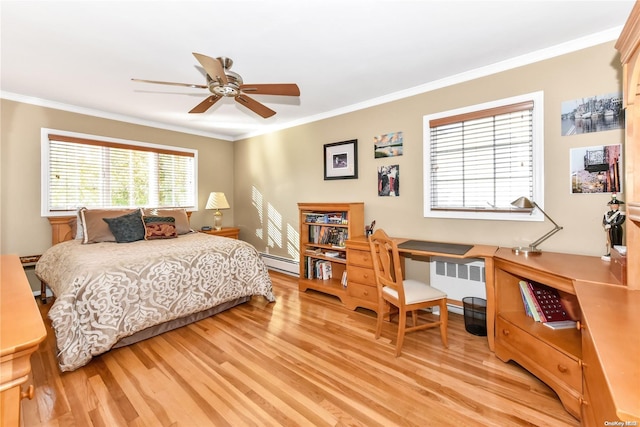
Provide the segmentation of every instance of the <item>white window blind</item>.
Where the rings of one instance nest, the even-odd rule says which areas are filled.
[[[126,141],[103,140],[63,134],[47,133],[43,141],[43,174],[46,174],[43,187],[43,215],[73,212],[79,207],[100,208],[123,207],[174,207],[195,208],[196,187],[195,183],[196,151]]]
[[[484,215],[486,219],[503,219],[506,214],[520,213],[511,206],[511,202],[522,196],[538,201],[542,191],[540,187],[542,166],[535,163],[542,157],[537,155],[536,138],[541,138],[536,129],[536,108],[540,108],[532,98],[510,103],[494,103],[490,108],[485,105],[480,109],[471,108],[466,111],[431,117],[425,123],[426,140],[425,149],[426,163],[425,176],[425,216],[473,218],[477,214]]]

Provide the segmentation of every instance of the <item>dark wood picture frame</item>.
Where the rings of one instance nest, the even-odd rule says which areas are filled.
[[[343,141],[324,145],[324,180],[347,179],[358,179],[358,173],[357,144],[357,139]]]

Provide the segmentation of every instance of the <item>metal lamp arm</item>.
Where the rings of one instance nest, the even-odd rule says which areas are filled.
[[[558,225],[554,220],[549,217],[543,209],[541,209],[539,205],[538,205],[534,202],[532,202],[543,214],[555,227],[555,228],[551,230],[540,238],[530,244],[530,248],[535,248],[540,244],[559,231],[563,229],[563,227]]]

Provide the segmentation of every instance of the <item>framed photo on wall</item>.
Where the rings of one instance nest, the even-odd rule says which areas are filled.
[[[358,179],[357,156],[357,139],[352,140],[326,144],[324,146],[324,180],[343,179]]]
[[[610,193],[618,193],[622,192],[623,173],[622,166],[622,144],[614,144],[610,145],[582,147],[570,149],[571,169],[570,173],[571,181],[571,194]]]

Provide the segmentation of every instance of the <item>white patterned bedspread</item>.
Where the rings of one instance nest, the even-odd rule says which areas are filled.
[[[262,295],[269,301],[275,301],[268,271],[256,249],[247,242],[200,233],[190,233],[173,239],[142,241],[127,243],[108,243],[82,244],[77,240],[60,243],[47,250],[36,265],[36,275],[48,285],[57,297],[49,312],[57,341],[59,366],[62,371],[71,371],[89,362],[92,357],[106,352],[120,339],[152,326],[202,311],[242,296]]]

